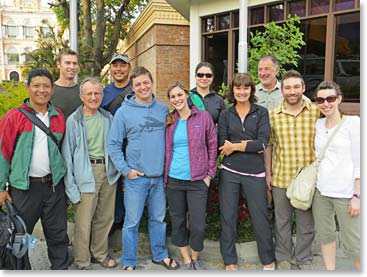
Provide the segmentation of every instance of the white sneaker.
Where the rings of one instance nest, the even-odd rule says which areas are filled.
[[[274,264],[273,262],[272,267],[267,267],[263,266],[263,270],[266,271],[271,270],[275,270],[275,262]]]

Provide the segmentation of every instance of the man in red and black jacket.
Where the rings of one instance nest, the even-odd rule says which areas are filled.
[[[0,205],[4,205],[5,199],[12,202],[25,222],[27,229],[27,233],[32,234],[35,225],[40,218],[48,247],[48,256],[51,263],[51,269],[67,269],[69,264],[68,259],[68,249],[66,197],[64,184],[62,180],[66,170],[65,164],[60,152],[59,145],[65,133],[65,120],[61,111],[49,102],[53,93],[53,77],[46,69],[34,69],[29,74],[27,89],[29,96],[22,105],[7,112],[0,122]],[[37,126],[18,109],[21,107],[35,115],[45,124],[56,138],[58,144],[48,135]],[[28,258],[27,258],[25,269],[31,269]]]

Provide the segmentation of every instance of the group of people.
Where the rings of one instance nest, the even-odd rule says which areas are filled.
[[[240,194],[244,196],[251,215],[260,260],[265,270],[290,269],[293,261],[302,269],[312,269],[312,244],[316,232],[319,236],[325,269],[335,270],[336,239],[334,214],[336,213],[343,245],[354,260],[355,267],[360,270],[360,150],[359,117],[343,115],[338,108],[343,95],[338,85],[331,81],[324,81],[318,86],[314,105],[304,94],[305,84],[298,71],[290,70],[278,81],[279,66],[276,59],[269,55],[263,56],[258,63],[258,86],[247,73],[236,73],[229,83],[228,99],[233,105],[227,108],[223,99],[211,87],[214,77],[214,67],[208,62],[200,62],[195,70],[196,87],[189,92],[178,80],[167,89],[167,97],[173,111],[157,100],[153,90],[154,80],[149,70],[143,67],[131,68],[129,56],[115,53],[110,61],[110,73],[114,81],[104,88],[97,78],[87,77],[79,85],[74,81],[78,70],[78,54],[71,50],[65,50],[59,54],[57,65],[61,73],[56,82],[46,69],[34,69],[29,74],[27,84],[29,96],[21,106],[34,114],[46,125],[50,132],[45,132],[21,113],[18,107],[9,111],[0,122],[0,206],[7,200],[12,201],[26,223],[28,233],[32,233],[36,223],[40,218],[46,239],[51,269],[67,269],[71,263],[67,230],[67,197],[73,205],[74,213],[73,260],[78,269],[90,269],[93,262],[107,268],[116,267],[118,263],[108,253],[108,234],[122,227],[122,247],[121,264],[123,270],[136,270],[137,264],[138,230],[145,206],[148,211],[149,235],[153,262],[169,270],[202,270],[207,268],[199,255],[204,247],[206,213],[210,183],[217,175],[217,158],[220,153],[224,157],[220,166],[219,202],[221,227],[220,250],[226,270],[237,270],[238,259],[235,245],[237,236],[237,216]],[[287,185],[300,168],[313,162],[338,124],[342,124],[327,149],[320,165],[312,208],[305,211],[293,208],[286,196]],[[172,226],[171,243],[178,247],[182,258],[181,263],[170,257],[166,245],[166,209],[167,203]],[[273,226],[267,208],[270,194],[274,204],[275,220]],[[293,211],[296,217],[296,246],[292,240],[292,225]],[[31,269],[28,259],[26,269]]]

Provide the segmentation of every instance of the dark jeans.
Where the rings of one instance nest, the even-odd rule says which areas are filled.
[[[196,251],[200,251],[204,248],[203,243],[205,235],[206,213],[207,198],[208,192],[207,194],[208,186],[201,180],[192,182],[190,181],[180,180],[169,177],[165,191],[172,223],[172,244],[181,247],[190,245],[191,248]],[[189,224],[186,223],[188,218]],[[189,216],[186,215],[188,211]]]
[[[11,187],[10,192],[14,205],[25,222],[28,234],[32,234],[35,225],[40,218],[41,221],[48,249],[48,256],[51,263],[51,270],[64,270],[68,269],[68,247],[69,241],[67,233],[67,208],[64,182],[62,181],[53,188],[51,183],[31,183],[29,189],[30,190],[21,190]],[[28,265],[30,269],[29,259],[27,259]]]
[[[118,180],[117,182],[116,193],[115,210],[114,215],[114,224],[123,224],[125,215],[124,198],[124,178],[122,175]]]
[[[235,245],[237,237],[237,222],[238,216],[239,198],[241,191],[246,198],[255,232],[259,258],[263,265],[272,263],[275,259],[275,252],[272,234],[272,227],[268,215],[266,198],[267,200],[266,183],[265,178],[239,175],[222,169],[220,173],[219,199],[220,205],[221,230],[220,247],[222,257],[225,265],[236,264],[238,259]]]

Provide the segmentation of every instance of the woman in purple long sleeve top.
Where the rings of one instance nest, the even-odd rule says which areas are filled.
[[[179,247],[184,263],[183,267],[188,270],[197,269],[206,269],[199,257],[199,253],[203,248],[203,244],[205,233],[206,207],[209,183],[211,179],[215,177],[216,171],[217,145],[217,136],[215,127],[212,119],[209,113],[203,110],[199,110],[194,106],[189,106],[187,101],[189,96],[188,90],[184,88],[180,82],[177,82],[168,88],[168,99],[175,109],[167,118],[165,163],[164,181],[171,219],[172,225],[172,243]],[[189,220],[190,233],[187,228]],[[187,211],[189,215],[187,218]]]

